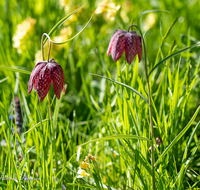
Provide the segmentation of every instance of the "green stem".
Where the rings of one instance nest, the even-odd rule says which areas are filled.
[[[49,60],[51,46],[51,42],[52,42],[49,36],[48,36],[49,35],[45,33],[42,35],[41,44],[42,58],[44,62],[44,54],[43,47],[44,35],[45,37],[46,35],[49,40],[49,48],[47,62],[48,64]],[[53,121],[52,116],[52,110],[51,109],[50,96],[48,91],[47,97],[49,106],[50,118],[50,120]]]
[[[148,95],[149,107],[150,119],[151,135],[151,148],[152,146],[151,153],[151,158],[152,172],[152,176],[153,190],[157,189],[155,187],[155,179],[154,162],[154,150],[153,146],[154,148],[153,140],[154,136],[153,129],[152,112],[151,99],[150,87],[148,73],[147,59],[146,50],[144,39],[141,31],[140,28],[135,25],[131,25],[128,29],[128,33],[131,27],[135,27],[139,30],[141,37],[143,45],[145,61],[145,72],[147,81]]]
[[[146,52],[144,40],[143,41],[144,50],[145,54],[144,52],[145,56],[145,69],[147,81],[148,94],[149,104],[150,121],[151,131],[151,148],[152,146],[151,153],[151,157],[152,173],[152,178],[153,186],[153,190],[155,190],[155,179],[154,164],[154,150],[153,146],[154,148],[153,140],[154,136],[153,129],[152,112],[151,99],[150,87],[149,83],[148,72],[147,63],[146,56]]]
[[[50,120],[53,121],[52,117],[52,113],[50,100],[50,96],[49,91],[47,95],[49,107],[50,116]]]
[[[50,100],[50,96],[49,91],[47,95],[47,96],[49,108],[49,113],[51,122],[50,123],[51,129],[50,129],[52,133],[52,139],[50,151],[52,154],[53,150],[52,152],[53,148],[53,145],[55,145],[54,138],[54,131],[53,122],[52,113]],[[49,61],[49,59],[51,47],[51,42],[52,42],[49,36],[47,35],[49,34],[44,33],[42,36],[41,43],[42,57],[44,62],[44,53],[43,49],[44,45],[43,46],[44,36],[48,36],[47,37],[49,40],[49,47],[47,59],[47,64]],[[48,180],[48,185],[46,186],[48,186],[50,182],[50,185],[52,185],[52,174],[53,162],[53,158],[51,161],[51,166],[50,175],[51,179],[49,182]],[[45,154],[45,151],[44,153],[44,167],[45,169],[46,168],[45,163],[46,163],[45,161],[47,161]],[[44,183],[44,180],[43,183],[45,184],[47,183]],[[43,168],[43,173],[44,171],[44,170]],[[44,185],[43,189],[45,187]],[[45,179],[46,181],[46,176]]]
[[[51,48],[51,44],[52,40],[51,39],[48,35],[49,34],[44,33],[42,36],[41,43],[42,56],[43,62],[44,60],[44,55],[43,46],[44,36],[48,36],[47,37],[49,40],[49,48],[48,53],[47,64],[49,61],[50,52]]]

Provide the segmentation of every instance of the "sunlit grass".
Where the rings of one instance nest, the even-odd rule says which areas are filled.
[[[200,90],[199,85],[200,63],[198,46],[187,50],[162,62],[167,57],[199,42],[199,1],[184,2],[180,1],[147,2],[117,1],[114,6],[122,6],[117,12],[114,20],[107,20],[107,13],[95,14],[90,22],[81,34],[60,48],[52,47],[51,54],[56,61],[62,66],[64,73],[66,94],[61,93],[60,101],[55,97],[53,87],[50,88],[51,103],[53,114],[53,121],[50,120],[48,102],[46,98],[40,103],[36,92],[27,93],[30,74],[35,65],[35,55],[40,49],[41,37],[43,33],[49,33],[53,26],[73,11],[84,5],[86,6],[76,13],[76,18],[71,19],[55,30],[51,37],[59,36],[62,28],[70,26],[71,30],[69,38],[74,36],[83,28],[97,8],[98,2],[88,0],[77,3],[71,1],[63,6],[57,1],[52,0],[47,2],[38,0],[24,2],[2,0],[0,4],[0,62],[0,158],[0,189],[122,189],[152,189],[151,156],[151,150],[155,150],[155,167],[156,189],[194,189],[200,187],[199,166],[200,161],[199,148],[199,116]],[[141,23],[141,28],[145,34],[145,40],[147,51],[149,72],[160,62],[159,66],[149,76],[152,99],[153,122],[154,128],[154,145],[157,137],[161,137],[163,143],[152,149],[150,139],[151,140],[148,105],[145,100],[148,96],[144,68],[144,60],[139,63],[137,57],[129,66],[125,61],[124,55],[116,64],[106,53],[110,39],[116,29],[127,30],[131,23],[137,24],[138,17],[144,10],[168,10],[172,13],[155,12],[153,25],[145,32],[149,18],[147,14],[142,16]],[[13,38],[17,29],[17,25],[23,22],[27,17],[34,18],[36,22],[33,28],[33,35],[22,43],[27,47],[20,52],[13,46]],[[23,131],[21,135],[16,134],[17,126],[13,120],[9,120],[9,116],[16,115],[13,111],[13,100],[16,95],[20,98],[23,121]],[[97,155],[96,160],[88,159],[89,167],[84,171],[91,176],[80,176],[79,167],[89,154]],[[144,98],[131,91],[131,88],[137,90]]]

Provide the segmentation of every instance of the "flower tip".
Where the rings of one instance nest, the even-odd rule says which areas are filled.
[[[63,84],[63,92],[65,95],[65,86]]]
[[[42,102],[44,100],[40,97],[39,96],[39,101]]]
[[[29,95],[32,90],[33,86],[33,84],[31,82],[33,81],[29,81],[28,93]]]

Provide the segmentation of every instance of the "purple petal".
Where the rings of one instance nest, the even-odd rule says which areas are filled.
[[[46,64],[46,62],[42,61],[44,62],[39,62],[37,63],[32,71],[32,73],[31,73],[29,81],[28,94],[32,91],[33,85],[37,76],[40,71]]]
[[[47,67],[47,64],[45,67],[44,66],[40,72],[39,72],[36,83],[36,87],[39,98],[39,100],[41,103],[47,94],[49,90],[51,83],[51,78],[50,71]]]
[[[61,66],[59,64],[58,67],[60,70],[60,71],[62,78],[62,82],[63,92],[65,95],[65,79],[63,70]]]
[[[35,77],[34,86],[35,90],[36,90],[37,78],[38,77]]]
[[[120,59],[125,49],[125,43],[126,39],[125,35],[127,34],[123,33],[122,34],[117,36],[115,40],[113,41],[112,50],[111,48],[111,53],[112,57],[115,62],[119,59]]]
[[[51,63],[48,64],[49,69],[50,67],[50,72],[54,88],[54,91],[57,98],[60,99],[60,96],[61,90],[63,86],[63,74],[60,69],[59,65],[56,63],[57,64]],[[50,64],[52,65],[50,66],[49,64]]]
[[[126,35],[125,50],[125,56],[128,63],[128,64],[132,64],[131,63],[136,55],[137,53],[136,47],[135,44],[135,39],[131,33],[129,31]]]
[[[123,34],[127,32],[123,30],[118,30],[120,29],[116,30],[112,37],[111,38],[107,52],[108,57],[110,55],[113,44],[116,39],[117,36]]]
[[[137,35],[136,38],[136,42],[137,52],[139,59],[139,63],[141,61],[142,55],[142,46],[141,37]]]
[[[136,52],[137,55],[138,53],[139,61],[140,63],[142,56],[142,43],[141,38],[138,34],[137,36],[137,33],[134,31],[129,32],[132,33],[134,38],[136,49],[137,54]]]

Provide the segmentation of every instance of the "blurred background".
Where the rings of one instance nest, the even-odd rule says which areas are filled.
[[[95,98],[100,92],[100,85],[96,80],[92,80],[92,76],[88,73],[105,74],[107,69],[113,74],[116,70],[116,64],[106,54],[109,41],[112,35],[116,29],[120,29],[127,30],[131,23],[137,24],[139,15],[144,11],[149,10],[158,9],[170,11],[172,13],[159,12],[146,14],[142,16],[140,21],[142,30],[145,34],[148,60],[150,65],[153,65],[162,39],[173,22],[178,19],[162,47],[163,57],[166,57],[171,44],[177,45],[177,50],[184,48],[188,42],[188,33],[190,37],[190,45],[197,42],[200,31],[200,26],[199,24],[200,16],[199,12],[200,2],[197,0],[160,1],[156,0],[130,1],[126,0],[116,1],[97,1],[83,0],[79,1],[57,0],[50,0],[46,1],[40,0],[27,1],[9,0],[2,0],[0,3],[0,59],[1,65],[22,67],[29,71],[31,71],[36,63],[42,59],[41,54],[41,37],[43,33],[48,33],[55,24],[61,19],[79,7],[85,4],[85,7],[80,10],[61,25],[51,37],[54,41],[59,42],[65,41],[74,35],[83,28],[93,13],[95,13],[89,25],[78,37],[66,44],[62,45],[53,45],[50,57],[52,57],[64,68],[65,79],[67,86],[67,92],[63,99],[65,106],[61,112],[69,118],[75,108],[77,117],[86,118],[88,114],[87,106],[85,107],[86,102],[91,100],[85,92],[86,88]],[[1,80],[5,78],[9,75],[8,79],[1,83],[0,94],[2,98],[3,91],[7,96],[7,101],[11,101],[15,87],[15,82],[16,77],[15,73],[3,69],[0,73]],[[21,73],[19,77],[20,84],[24,89],[25,96],[30,99],[26,92],[29,76]],[[191,63],[191,67],[195,67],[197,54],[193,53],[193,59]],[[47,56],[48,43],[45,46]]]
[[[62,42],[72,37],[80,31],[85,25],[93,14],[92,20],[82,33],[73,40],[63,45],[58,45],[52,44],[50,58],[54,58],[55,61],[62,66],[65,76],[66,92],[59,105],[59,119],[60,125],[66,126],[67,121],[73,127],[68,130],[68,134],[74,143],[70,150],[67,150],[67,160],[75,153],[77,145],[92,138],[107,134],[105,125],[109,117],[110,109],[114,113],[119,114],[119,106],[116,105],[116,93],[112,84],[104,79],[91,75],[91,73],[107,76],[117,79],[117,67],[112,58],[107,56],[107,50],[111,36],[118,29],[127,30],[131,24],[137,24],[139,16],[142,12],[149,10],[164,10],[169,12],[158,11],[145,14],[140,18],[140,27],[143,32],[147,50],[149,70],[159,61],[167,57],[170,53],[178,51],[189,46],[193,45],[199,41],[200,31],[200,16],[199,12],[200,4],[199,0],[125,0],[105,1],[82,0],[78,1],[60,0],[0,0],[0,97],[1,104],[5,106],[5,111],[8,116],[11,112],[11,103],[15,94],[19,97],[22,103],[22,113],[26,115],[27,105],[30,110],[30,114],[35,115],[38,98],[36,92],[32,92],[28,95],[28,84],[30,75],[11,71],[8,68],[13,68],[20,69],[31,72],[37,62],[42,60],[41,47],[41,37],[43,33],[48,33],[58,21],[69,14],[76,9],[84,5],[84,7],[70,17],[52,34],[51,38],[56,42]],[[181,80],[187,75],[188,84],[195,78],[199,78],[200,71],[195,72],[199,58],[199,52],[200,48],[196,47],[187,52],[173,58],[170,67],[171,72],[176,71],[180,59],[179,67],[180,75]],[[196,80],[195,87],[191,94],[186,107],[181,108],[178,115],[183,125],[179,126],[179,120],[175,117],[174,122],[170,123],[168,127],[174,127],[174,133],[168,131],[167,133],[172,134],[169,138],[165,136],[166,143],[166,147],[189,121],[200,102],[200,96],[199,79]],[[160,104],[161,100],[165,100],[166,106],[164,112],[169,114],[170,107],[167,103],[170,98],[170,90],[167,85],[168,81],[166,77],[166,86],[161,87],[166,94],[166,98],[155,94],[158,89],[161,78],[161,72],[165,67],[160,66],[153,75],[152,95],[155,101],[155,106],[158,110],[162,107]],[[132,74],[130,74],[129,84],[145,94],[146,90],[140,84],[145,84],[144,61],[144,56],[141,63],[140,61],[138,72],[139,78],[136,83],[131,83]],[[48,110],[47,102],[45,99],[40,105],[41,116],[44,119]],[[184,150],[180,144],[176,148],[177,153],[174,158],[180,170],[179,162],[180,158],[179,152],[183,153]],[[199,155],[196,155],[193,169],[199,173]],[[121,68],[126,66],[125,56],[123,55],[121,61]],[[53,87],[51,85],[50,92],[51,96],[55,102],[55,99]],[[45,59],[47,59],[48,43],[46,43],[44,48],[45,52]],[[29,124],[28,115],[24,117],[25,126]],[[162,134],[162,130],[158,130],[154,133],[156,137]],[[189,179],[194,182],[196,180],[190,174]],[[187,82],[182,89],[187,92]],[[0,128],[1,140],[4,138],[3,133]],[[57,104],[52,104],[52,109],[55,110]],[[173,92],[174,83],[169,85]],[[148,130],[143,135],[150,135],[150,131]],[[186,143],[189,137],[186,137],[182,142]],[[172,82],[175,77],[176,73],[172,74]],[[134,70],[134,61],[130,70]],[[147,112],[141,111],[141,115]],[[120,116],[116,116],[116,120],[118,120]],[[24,97],[27,103],[23,102]],[[181,117],[183,111],[185,115]],[[192,133],[192,128],[188,133]],[[197,141],[199,136],[195,136]],[[74,134],[79,137],[73,137]],[[161,122],[165,122],[164,118]]]

